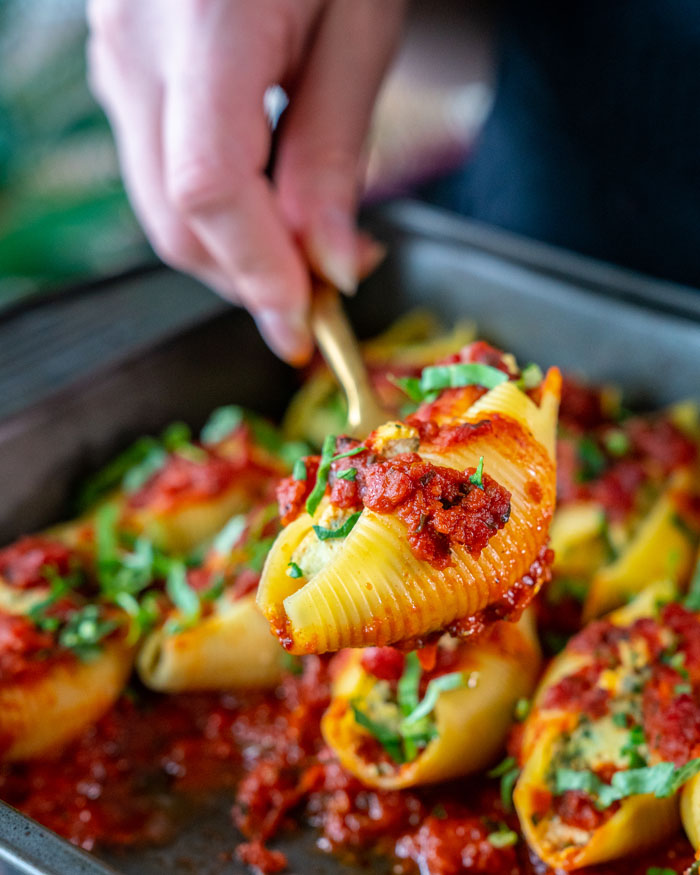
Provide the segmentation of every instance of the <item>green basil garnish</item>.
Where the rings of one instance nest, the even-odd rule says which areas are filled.
[[[484,458],[485,457],[481,456],[478,463],[475,473],[470,476],[469,481],[470,483],[483,491],[484,489],[483,480],[483,476]]]
[[[363,512],[359,511],[350,516],[338,529],[331,529],[316,525],[313,525],[313,530],[318,538],[323,541],[333,539],[345,538],[352,530]]]

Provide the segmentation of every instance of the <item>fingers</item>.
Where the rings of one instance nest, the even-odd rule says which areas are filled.
[[[398,0],[331,0],[326,7],[309,56],[295,88],[280,139],[275,172],[279,203],[289,225],[295,232],[314,268],[346,293],[352,293],[361,274],[371,262],[381,260],[380,250],[368,251],[366,240],[359,243],[355,227],[355,214],[360,178],[361,158],[376,94],[396,44],[403,15],[403,3]]]
[[[307,319],[310,289],[308,269],[281,216],[273,191],[263,172],[269,153],[269,131],[263,108],[263,96],[268,86],[282,76],[293,37],[273,12],[280,4],[270,3],[266,27],[260,28],[260,10],[247,3],[218,4],[210,20],[191,22],[201,30],[196,46],[186,33],[172,46],[164,106],[164,160],[167,195],[179,214],[208,251],[223,274],[231,279],[231,292],[250,309],[270,346],[281,356],[293,362],[307,360],[312,348]]]

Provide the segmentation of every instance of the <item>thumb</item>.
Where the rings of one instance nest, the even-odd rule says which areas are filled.
[[[366,240],[358,237],[355,217],[361,181],[362,155],[375,98],[399,35],[403,9],[402,0],[331,0],[326,8],[308,57],[291,98],[278,146],[275,176],[281,210],[314,270],[348,294],[352,294],[369,259]]]

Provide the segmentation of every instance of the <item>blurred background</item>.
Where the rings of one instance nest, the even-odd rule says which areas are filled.
[[[116,154],[106,118],[91,96],[85,79],[85,0],[1,0],[0,5],[0,299],[0,312],[24,299],[155,260],[130,208],[121,182]],[[414,193],[425,183],[452,170],[464,161],[491,106],[493,73],[492,50],[493,4],[427,0],[412,5],[404,43],[380,97],[373,126],[367,173],[367,200],[374,201],[399,194]]]

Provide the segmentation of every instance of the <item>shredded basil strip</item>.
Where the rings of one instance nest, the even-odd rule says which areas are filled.
[[[493,768],[487,772],[487,776],[493,778],[500,778],[500,794],[503,807],[506,812],[513,812],[512,796],[514,786],[520,774],[520,769],[515,758],[511,756],[508,756]]]
[[[212,547],[217,554],[224,556],[229,555],[234,547],[244,534],[248,521],[245,514],[240,514],[232,517],[224,526],[215,537],[212,543]]]
[[[345,452],[334,454],[337,439],[335,435],[328,435],[324,440],[315,484],[306,502],[306,511],[313,516],[325,493],[331,466],[333,462],[354,456],[366,451],[367,447],[360,445]],[[341,537],[339,534],[333,537]]]
[[[577,450],[578,461],[581,467],[578,473],[578,480],[581,482],[588,482],[596,479],[600,476],[607,466],[607,462],[606,457],[593,438],[589,436],[584,436],[578,441]]]
[[[392,382],[404,391],[413,402],[434,401],[442,390],[449,388],[455,388],[476,385],[489,389],[494,388],[509,379],[509,375],[494,367],[480,363],[455,363],[457,364],[429,366],[423,369],[420,378],[412,377],[392,377]]]
[[[517,843],[519,839],[518,834],[514,831],[509,829],[506,824],[500,824],[498,830],[488,834],[487,839],[492,846],[496,848],[503,848],[513,846]]]
[[[509,379],[508,375],[499,369],[480,363],[457,363],[457,364],[430,366],[423,369],[420,380],[421,389],[425,393],[437,390],[475,385],[482,386],[488,389],[492,389]]]
[[[108,620],[101,618],[99,605],[89,604],[70,615],[59,635],[59,644],[74,651],[83,658],[87,658],[96,654],[100,650],[99,645],[102,640],[117,628],[118,624],[115,620]]]
[[[684,602],[684,606],[691,611],[700,611],[700,558],[699,558],[694,570],[692,578],[689,585],[689,589]]]
[[[404,670],[398,682],[397,689],[397,700],[399,708],[404,716],[408,716],[419,705],[419,685],[422,674],[422,670],[418,656],[416,652],[412,651],[406,655]]]
[[[350,702],[355,720],[358,724],[369,731],[372,735],[382,746],[396,763],[401,764],[406,761],[403,753],[400,735],[379,722],[373,720],[360,709],[356,703]]]
[[[303,577],[304,575],[302,570],[298,564],[292,561],[289,561],[286,574],[293,579],[297,579]]]
[[[530,363],[522,369],[520,378],[518,381],[518,386],[525,390],[529,390],[533,389],[541,383],[543,379],[543,373],[540,367],[535,363]]]
[[[337,474],[337,478],[341,480],[352,481],[353,483],[356,479],[357,473],[357,469],[353,467],[345,469]]]
[[[677,875],[676,870],[668,867],[661,867],[651,866],[646,871],[646,875]],[[688,871],[692,872],[692,868]]]
[[[419,404],[426,399],[420,385],[420,379],[416,377],[396,377],[392,375],[388,377],[392,383],[402,390],[415,404]]]
[[[317,472],[316,481],[312,490],[306,501],[306,509],[309,514],[313,516],[324,495],[326,487],[328,481],[328,477],[336,444],[336,435],[328,435],[324,440],[319,464]]]
[[[293,479],[299,481],[307,481],[307,471],[305,462],[303,458],[300,458],[295,461],[292,474]]]
[[[603,809],[622,799],[633,795],[652,794],[659,798],[665,798],[671,796],[688,780],[700,771],[700,758],[695,758],[677,769],[671,762],[662,762],[655,765],[615,772],[609,784],[605,784],[592,772],[587,770],[579,771],[562,767],[555,771],[554,787],[556,795],[560,795],[569,790],[579,790],[597,798],[599,807]]]
[[[200,600],[198,594],[188,583],[185,563],[178,560],[172,560],[166,578],[166,591],[171,600],[181,614],[186,623],[194,623],[199,619],[201,612]]]
[[[482,455],[479,460],[475,473],[470,476],[469,481],[472,484],[483,491],[484,490],[483,479],[484,456]]]
[[[345,538],[350,533],[361,516],[362,512],[358,511],[350,516],[338,529],[331,529],[316,525],[312,527],[317,537],[323,541],[333,539]]]
[[[445,692],[467,686],[467,678],[465,672],[452,672],[432,679],[429,683],[424,697],[419,703],[402,721],[402,728],[407,727],[428,716],[434,709],[440,695]]]

